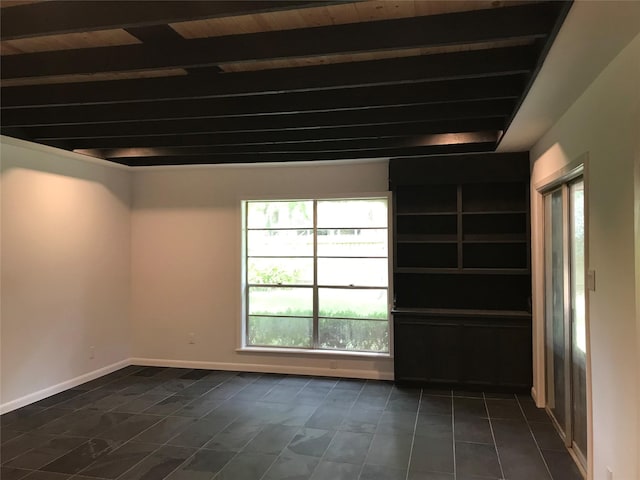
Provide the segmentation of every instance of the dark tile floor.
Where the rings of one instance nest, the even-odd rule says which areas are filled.
[[[272,480],[276,479],[349,480],[480,480],[484,479],[533,480],[575,480],[582,479],[545,413],[535,407],[530,397],[462,392],[398,389],[389,382],[131,366],[0,417],[2,480],[80,480],[103,479],[134,480]]]

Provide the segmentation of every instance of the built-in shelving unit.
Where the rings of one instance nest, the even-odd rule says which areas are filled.
[[[391,160],[390,165],[390,185],[394,198],[394,349],[396,382],[413,382],[524,391],[531,386],[531,304],[529,217],[529,166],[527,153],[511,154],[483,154]]]

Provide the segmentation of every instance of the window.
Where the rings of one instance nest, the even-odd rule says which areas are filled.
[[[245,345],[250,346],[376,352],[389,352],[388,289],[388,198],[374,198],[312,200],[244,201],[245,235]]]

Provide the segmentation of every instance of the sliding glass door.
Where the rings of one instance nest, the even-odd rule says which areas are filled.
[[[581,462],[586,468],[587,436],[586,374],[585,260],[584,195],[584,183],[581,177],[545,193],[544,200],[545,232],[545,328],[547,408],[557,424],[565,440],[567,446],[573,448]]]

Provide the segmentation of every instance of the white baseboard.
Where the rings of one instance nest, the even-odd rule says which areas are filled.
[[[130,358],[130,365],[154,366],[218,370],[251,372],[304,375],[383,380],[393,380],[393,372],[382,372],[371,370],[318,368],[287,365],[236,363],[172,360],[168,359],[137,358]]]
[[[0,414],[4,414],[22,407],[28,405],[84,383],[125,367],[131,364],[130,359],[126,359],[101,368],[71,379],[40,390],[8,402],[0,404]]]

